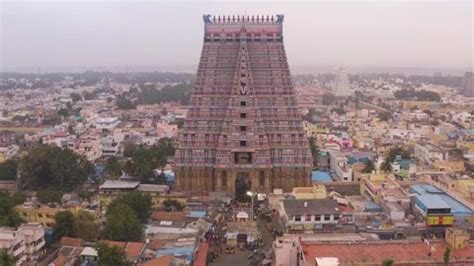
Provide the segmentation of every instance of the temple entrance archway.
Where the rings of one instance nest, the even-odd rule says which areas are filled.
[[[251,188],[251,183],[250,176],[248,172],[238,172],[235,181],[235,192],[234,196],[236,201],[241,202],[246,202],[250,201],[250,198],[247,194],[248,190],[249,192]]]

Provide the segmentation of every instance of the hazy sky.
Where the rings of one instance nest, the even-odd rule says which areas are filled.
[[[174,65],[195,66],[198,62],[202,44],[203,29],[202,14],[285,14],[284,29],[285,44],[289,61],[292,66],[313,65],[347,66],[418,67],[471,69],[473,61],[473,1],[420,2],[412,3],[406,1],[382,2],[346,2],[263,2],[259,3],[247,2],[234,3],[192,1],[188,2],[126,1],[33,1],[0,1],[1,34],[0,42],[1,48],[0,61],[3,71],[23,67],[87,66],[140,65]]]

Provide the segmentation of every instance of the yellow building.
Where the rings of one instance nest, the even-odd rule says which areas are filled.
[[[293,188],[292,193],[295,197],[297,199],[325,199],[327,196],[327,191],[325,185],[319,184],[318,185],[314,185],[311,187],[295,187]]]
[[[32,207],[21,205],[15,206],[15,211],[27,222],[36,222],[40,223],[45,227],[52,227],[55,223],[55,215],[59,212],[66,211],[70,211],[74,214],[80,211],[86,211],[90,213],[96,217],[98,217],[98,212],[96,211],[85,209],[80,206],[76,206],[68,208],[52,208],[45,205],[38,207]]]
[[[405,110],[409,110],[415,107],[416,107],[420,110],[431,110],[429,109],[434,108],[438,105],[436,102],[430,101],[402,101],[403,105],[403,107]]]
[[[435,160],[432,165],[437,171],[448,172],[465,172],[464,161],[460,160],[455,161],[443,160]]]
[[[448,140],[448,136],[447,135],[443,135],[437,134],[439,135],[435,135],[431,137],[431,143],[434,145],[438,145],[442,142],[444,142]]]
[[[467,179],[463,180],[457,180],[456,185],[456,189],[469,199],[474,199],[474,180],[472,179]]]
[[[175,200],[186,206],[187,200],[187,196],[179,194],[169,194],[169,186],[163,185],[141,184],[138,182],[122,181],[114,180],[108,180],[100,186],[98,199],[100,208],[106,207],[108,205],[115,199],[123,195],[137,191],[151,196],[153,209],[159,209],[163,207],[162,202],[168,199]]]
[[[465,248],[469,246],[470,234],[466,231],[450,227],[451,228],[447,228],[445,235],[445,238],[447,243],[451,248],[452,249],[456,250],[457,249],[461,249]]]
[[[150,194],[152,202],[152,208],[155,209],[161,209],[163,206],[163,201],[170,200],[175,200],[186,206],[187,202],[187,197],[180,195],[167,194],[163,195],[156,195],[145,192],[142,193],[146,194]],[[99,201],[99,206],[102,208],[107,206],[115,199],[124,194],[102,194],[102,193],[98,195]]]
[[[400,188],[398,184],[391,177],[386,174],[382,173],[374,173],[370,174],[361,174],[360,187],[361,195],[366,195],[372,198],[375,203],[380,204],[383,194],[383,193],[387,194],[398,194]],[[402,194],[398,196],[403,196]]]

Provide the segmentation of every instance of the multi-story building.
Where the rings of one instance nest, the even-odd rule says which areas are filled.
[[[339,97],[346,97],[351,95],[351,90],[348,75],[345,70],[342,67],[337,70],[334,86],[334,94]]]
[[[15,207],[15,210],[25,221],[33,223],[38,223],[45,227],[53,227],[55,223],[55,216],[58,212],[67,211],[71,211],[72,213],[76,213],[80,211],[87,211],[96,217],[98,217],[98,212],[96,211],[86,209],[79,206],[75,206],[67,208],[60,208],[62,207],[55,208],[44,205],[45,206],[31,206],[19,205]]]
[[[344,154],[337,150],[332,149],[328,149],[330,166],[330,170],[333,175],[337,180],[344,181],[352,181],[353,177],[352,172],[352,168],[349,167],[347,158]]]
[[[330,199],[322,199],[296,200],[290,199],[281,201],[281,215],[286,223],[287,231],[292,232],[312,231],[316,229],[321,229],[327,227],[332,227],[339,224],[342,213],[336,200]]]
[[[21,265],[29,260],[36,260],[41,253],[45,245],[44,234],[44,230],[42,226],[38,223],[29,223],[21,225],[18,229],[6,227],[0,227],[0,249],[6,249],[8,253],[12,255],[16,260],[17,265]]]
[[[284,48],[282,31],[283,25],[283,15],[273,17],[245,16],[219,17],[211,19],[211,15],[204,15],[204,42],[190,107],[183,128],[179,134],[179,146],[176,152],[176,174],[177,188],[191,191],[197,194],[204,194],[211,191],[223,191],[230,195],[242,196],[249,190],[260,192],[271,192],[273,188],[281,188],[285,191],[289,191],[296,186],[307,186],[310,182],[312,160],[308,141],[302,125],[301,114],[298,110],[295,93]]]
[[[462,83],[461,94],[462,94],[467,97],[474,97],[474,87],[473,83],[474,75],[472,72],[466,72],[463,79]]]
[[[5,147],[15,143],[15,132],[6,130],[2,130],[1,132],[0,130],[0,147]]]

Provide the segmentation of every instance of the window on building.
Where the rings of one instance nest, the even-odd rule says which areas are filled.
[[[305,220],[306,221],[311,221],[311,215],[306,215]]]
[[[340,216],[337,214],[336,213],[333,217],[333,218],[335,221],[339,220]]]
[[[330,221],[330,215],[324,215],[324,221]]]
[[[240,143],[240,147],[246,147],[247,146],[247,142],[245,140],[241,140]]]
[[[315,215],[315,221],[321,221],[321,215]]]
[[[247,127],[245,126],[240,126],[240,131],[242,132],[246,132],[247,131]]]
[[[240,113],[240,118],[243,119],[247,118],[247,117],[246,113]]]
[[[259,171],[259,183],[260,187],[263,187],[265,184],[265,175],[264,171]]]
[[[295,217],[294,215],[294,221],[300,222],[301,220],[301,216],[300,215],[296,215]]]
[[[240,105],[241,107],[245,107],[246,105],[246,101],[240,101]]]

